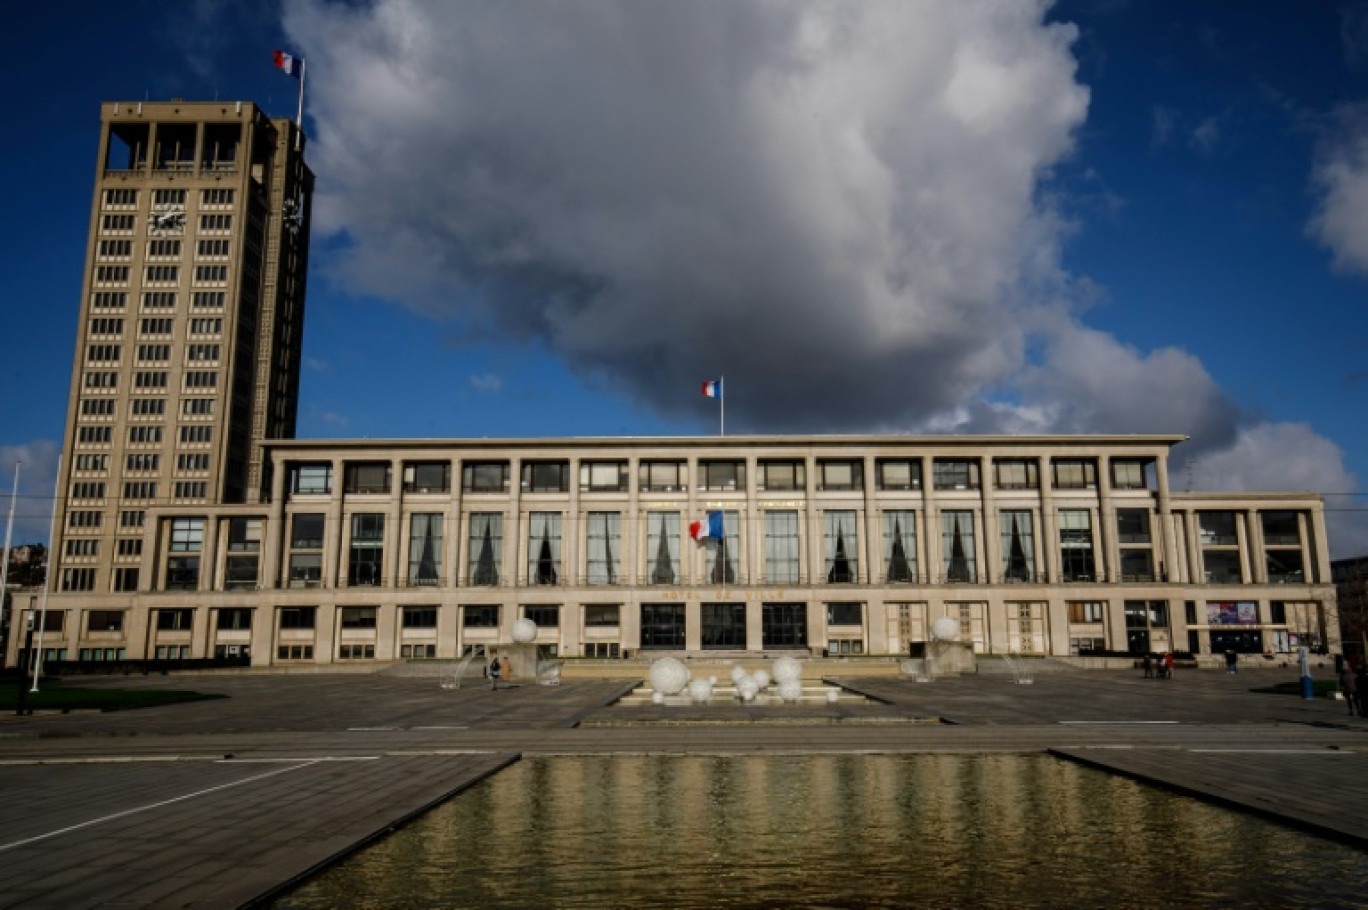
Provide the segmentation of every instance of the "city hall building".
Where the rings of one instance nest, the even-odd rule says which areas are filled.
[[[1169,458],[1181,436],[791,436],[518,439],[294,440],[312,185],[298,128],[245,102],[106,103],[47,592],[15,609],[38,611],[46,660],[218,660],[264,666],[352,665],[417,658],[454,658],[509,643],[516,620],[532,619],[543,654],[611,659],[664,654],[908,655],[922,647],[936,618],[953,616],[976,653],[1057,655],[1161,651],[1258,653],[1339,647],[1322,501],[1310,493],[1196,493],[1169,489]]]

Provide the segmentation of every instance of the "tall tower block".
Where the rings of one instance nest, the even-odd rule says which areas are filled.
[[[252,102],[112,102],[102,105],[100,141],[60,480],[59,525],[52,545],[55,591],[139,591],[140,542],[150,510],[259,500],[269,485],[262,440],[294,437],[297,410],[313,175],[303,161],[304,137],[292,120],[269,118]]]

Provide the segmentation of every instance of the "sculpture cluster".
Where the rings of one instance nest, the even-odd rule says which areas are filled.
[[[743,702],[750,702],[773,685],[779,698],[786,703],[798,702],[802,696],[802,664],[794,658],[782,657],[772,661],[770,671],[760,669],[750,673],[738,665],[732,668],[731,679],[736,698]],[[668,696],[674,696],[686,691],[691,701],[701,704],[712,700],[717,682],[716,676],[693,679],[687,666],[681,660],[666,657],[654,661],[649,672],[649,682],[652,689],[652,701],[659,705]]]

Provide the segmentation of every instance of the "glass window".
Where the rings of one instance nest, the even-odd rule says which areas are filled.
[[[470,462],[463,465],[462,474],[462,487],[464,492],[504,492],[508,489],[509,473],[509,463],[504,462]]]
[[[1300,583],[1304,581],[1304,573],[1302,555],[1300,550],[1269,550],[1266,554],[1266,568],[1269,581],[1275,583],[1287,583],[1291,582]]]
[[[176,518],[170,520],[170,544],[169,549],[173,552],[200,552],[202,547],[204,526],[204,518]]]
[[[705,490],[744,490],[746,485],[745,474],[745,462],[731,460],[727,461],[699,461],[700,486]]]
[[[683,604],[660,604],[642,603],[641,608],[640,636],[642,650],[681,649],[685,646],[685,608]]]
[[[463,627],[468,628],[497,628],[499,624],[499,605],[466,605],[463,609]]]
[[[391,465],[387,462],[376,462],[374,463],[359,463],[347,464],[345,468],[345,492],[349,494],[382,494],[389,493],[391,488]]]
[[[327,494],[331,493],[332,468],[331,464],[300,464],[290,466],[289,479],[289,488],[291,493],[300,495],[317,494]]]
[[[1146,543],[1151,543],[1149,511],[1142,509],[1129,509],[1123,508],[1117,510],[1118,542],[1123,544]]]
[[[861,625],[863,620],[863,602],[833,602],[827,604],[827,625]]]
[[[410,531],[408,580],[411,585],[437,585],[441,583],[443,551],[443,517],[441,513],[416,513],[410,516]]]
[[[1105,605],[1101,602],[1083,602],[1071,601],[1067,603],[1069,622],[1074,623],[1102,623]]]
[[[156,626],[159,631],[188,631],[192,629],[194,612],[192,609],[157,609]]]
[[[916,459],[880,459],[875,462],[879,488],[883,490],[913,490],[921,488],[921,461]]]
[[[643,492],[665,492],[686,491],[685,474],[685,464],[681,462],[672,462],[649,461],[641,463],[639,469],[639,486]]]
[[[589,584],[615,584],[619,583],[618,570],[618,561],[621,551],[620,526],[621,518],[619,512],[590,512],[587,516],[587,567]]]
[[[1199,512],[1199,522],[1201,541],[1203,546],[1218,546],[1233,545],[1237,544],[1236,525],[1236,517],[1234,512],[1222,511],[1224,512]]]
[[[230,552],[256,552],[260,550],[264,520],[260,518],[244,518],[237,517],[229,519],[228,547]]]
[[[557,585],[561,579],[562,514],[558,512],[534,512],[529,514],[527,551],[527,580],[529,584],[542,585]]]
[[[580,482],[581,490],[595,492],[619,492],[626,491],[628,482],[628,464],[624,461],[605,461],[603,462],[585,462],[580,464]]]
[[[1096,575],[1090,513],[1086,510],[1072,510],[1066,509],[1059,512],[1061,559],[1061,573],[1065,581],[1092,581]]]
[[[418,628],[433,629],[437,628],[438,607],[434,606],[404,606],[402,613],[402,624],[404,628],[414,629]]]
[[[1001,555],[1001,569],[1003,579],[1009,581],[1033,581],[1035,566],[1033,523],[1033,513],[1029,510],[1005,510],[1000,513]]]
[[[746,646],[745,603],[715,603],[705,602],[700,605],[701,637],[702,648],[706,650],[743,650]]]
[[[313,629],[315,625],[316,607],[284,607],[279,609],[279,629]]]
[[[620,605],[585,605],[585,627],[617,627],[620,623]]]
[[[498,586],[502,561],[502,513],[475,513],[470,516],[467,561],[470,585]]]
[[[1052,466],[1054,487],[1058,489],[1091,489],[1096,487],[1096,463],[1090,460],[1080,459],[1053,459]]]
[[[678,582],[680,570],[680,546],[681,538],[679,513],[654,511],[647,514],[646,574],[651,585],[672,585]]]
[[[294,553],[289,556],[288,580],[289,587],[320,587],[322,582],[322,553]]]
[[[938,458],[933,461],[934,487],[938,490],[967,490],[979,488],[979,464],[977,460],[965,459],[948,459]]]
[[[786,491],[801,490],[805,488],[805,465],[800,461],[761,461],[758,465],[758,489],[769,491]]]
[[[856,460],[822,460],[818,463],[820,490],[858,490],[863,488],[863,462]]]
[[[558,628],[560,608],[558,605],[528,605],[523,608],[524,617],[534,622],[539,629],[549,629]]]
[[[941,512],[942,548],[942,569],[945,581],[951,583],[975,582],[977,578],[973,512],[966,510],[949,510]]]
[[[525,462],[522,466],[522,488],[529,492],[565,492],[569,490],[569,461],[548,461],[546,462]]]
[[[325,518],[323,513],[297,513],[292,517],[291,549],[321,549],[323,545]]]
[[[450,489],[451,463],[446,461],[411,463],[405,465],[403,490],[407,493],[447,493]]]
[[[1123,581],[1154,581],[1152,552],[1147,549],[1121,549],[1120,554],[1120,569]]]
[[[915,512],[911,510],[888,510],[883,513],[883,557],[885,581],[889,583],[910,583],[918,580],[918,567]]]
[[[807,605],[803,603],[763,603],[762,608],[762,648],[806,648],[808,640],[807,631]]]
[[[1113,460],[1111,463],[1113,487],[1117,489],[1145,489],[1147,485],[1145,478],[1145,462],[1128,460]]]
[[[170,537],[166,573],[166,590],[194,590],[198,588],[200,572],[200,553],[203,541],[204,518],[177,518],[170,521]]]
[[[259,569],[259,556],[255,553],[230,553],[225,559],[225,568],[224,585],[226,590],[248,590],[257,588]]]
[[[765,554],[765,571],[764,582],[768,584],[794,584],[799,582],[800,558],[799,513],[795,510],[766,510],[764,514]]]
[[[381,584],[383,567],[384,514],[380,513],[356,513],[351,516],[350,524],[351,528],[350,550],[348,564],[348,584],[352,586],[372,586]]]
[[[859,557],[855,510],[828,510],[823,513],[824,528],[825,578],[828,583],[843,584],[859,582]]]
[[[719,540],[709,540],[707,547],[707,563],[706,576],[709,584],[732,584],[737,582],[737,562],[739,551],[739,513],[735,511],[722,511],[724,536]]]
[[[1265,545],[1275,546],[1292,545],[1300,545],[1300,534],[1298,518],[1298,513],[1293,511],[1266,511],[1260,513],[1261,522]]]
[[[253,610],[249,608],[222,608],[217,611],[217,629],[226,631],[230,630],[239,631],[250,630],[252,626],[252,618]]]
[[[342,629],[375,629],[377,608],[370,606],[366,607],[343,607],[340,611],[340,624]]]
[[[1210,583],[1217,583],[1237,584],[1242,582],[1242,577],[1240,559],[1238,552],[1230,551],[1204,551],[1202,555],[1205,582]]]
[[[122,631],[124,622],[124,610],[92,610],[87,613],[87,632],[115,632]]]
[[[1038,463],[1033,459],[998,459],[993,462],[996,489],[1010,490],[1033,489],[1038,488]]]

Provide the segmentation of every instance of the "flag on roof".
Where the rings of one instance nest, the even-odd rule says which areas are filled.
[[[297,79],[301,79],[304,59],[275,49],[274,53],[274,65],[293,77]]]

